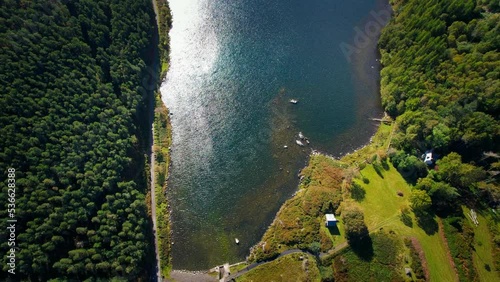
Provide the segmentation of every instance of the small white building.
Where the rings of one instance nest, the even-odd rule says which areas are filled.
[[[336,225],[338,221],[335,217],[334,214],[325,214],[325,218],[326,218],[325,222],[325,226],[328,227],[332,227],[336,226]]]
[[[433,164],[434,161],[432,152],[431,151],[427,151],[424,155],[424,163],[429,166]]]

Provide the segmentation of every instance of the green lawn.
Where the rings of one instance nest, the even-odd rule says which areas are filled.
[[[493,246],[488,224],[496,224],[490,220],[488,215],[482,215],[476,210],[479,224],[477,227],[474,227],[474,247],[475,251],[473,254],[473,258],[474,264],[478,274],[481,281],[489,282],[490,281],[500,281],[500,277],[499,273],[495,270],[493,258],[492,253]],[[470,210],[464,207],[464,214],[469,221],[470,219],[467,215]],[[473,226],[472,222],[470,221],[472,226]]]
[[[384,179],[378,175],[372,165],[368,165],[361,171],[361,175],[369,179],[369,184],[365,184],[357,179],[355,181],[365,188],[366,194],[364,199],[360,203],[365,215],[365,221],[370,231],[374,231],[379,228],[389,224],[395,232],[401,228],[406,228],[399,219],[399,212],[402,207],[408,206],[407,200],[410,194],[410,188],[406,182],[390,163],[389,170],[383,172]],[[403,198],[397,195],[398,190],[403,192]]]
[[[437,230],[430,235],[417,225],[414,215],[412,213],[413,223],[412,227],[405,226],[399,218],[400,208],[407,206],[411,188],[396,169],[390,163],[389,170],[383,172],[383,178],[378,175],[372,165],[367,165],[361,172],[362,175],[370,180],[369,184],[365,184],[360,181],[358,182],[365,188],[366,192],[365,199],[358,203],[364,211],[365,220],[370,232],[383,228],[383,230],[391,230],[402,236],[416,237],[422,246],[426,259],[430,275],[431,281],[455,281],[456,277],[453,268],[450,264],[447,254],[446,247]],[[397,195],[398,190],[403,192],[403,198]]]
[[[301,253],[293,253],[295,254],[290,254],[268,263],[259,266],[245,274],[237,278],[237,282],[256,282],[265,281],[269,282],[274,281],[276,282],[281,281],[285,282],[294,281],[321,281],[320,274],[314,257]],[[299,259],[302,256],[304,260]]]

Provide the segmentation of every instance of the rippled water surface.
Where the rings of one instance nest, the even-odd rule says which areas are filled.
[[[348,63],[340,47],[341,42],[352,44],[355,33],[354,27],[364,28],[365,23],[370,20],[369,11],[380,9],[381,2],[372,0],[288,0],[170,0],[174,23],[171,33],[171,66],[161,90],[164,101],[172,112],[173,139],[171,176],[169,183],[169,194],[173,211],[173,261],[175,269],[197,270],[210,268],[218,264],[244,260],[249,248],[257,242],[281,205],[295,191],[298,181],[297,174],[304,165],[311,148],[338,155],[366,142],[375,129],[368,117],[380,116],[377,85],[378,68],[374,43],[368,45]],[[300,147],[295,144],[299,130],[310,139],[310,146]],[[293,98],[299,100],[297,106],[287,102]],[[235,238],[240,239],[240,246],[234,243]]]

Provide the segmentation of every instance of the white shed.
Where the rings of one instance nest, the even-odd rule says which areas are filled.
[[[433,164],[433,160],[434,161],[432,152],[429,151],[425,153],[424,162],[426,165],[430,165],[429,166]]]
[[[335,217],[334,214],[325,214],[325,219],[326,217],[325,223],[326,227],[332,227],[336,226],[336,225],[338,221]]]

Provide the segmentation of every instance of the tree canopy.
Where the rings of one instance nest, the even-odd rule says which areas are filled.
[[[369,235],[367,227],[364,221],[364,215],[362,211],[358,208],[354,206],[351,206],[343,210],[342,215],[342,220],[344,225],[345,231],[345,235],[350,243],[356,242],[361,240],[365,237]]]
[[[500,147],[500,123],[498,118],[500,111],[500,18],[498,1],[451,0],[425,0],[392,1],[395,13],[389,24],[382,32],[379,43],[382,58],[381,85],[382,102],[387,112],[396,118],[398,129],[392,142],[401,152],[394,155],[395,166],[404,172],[420,163],[416,158],[429,149],[433,149],[437,159],[436,173],[427,176],[433,182],[432,189],[425,189],[433,199],[442,205],[459,196],[487,198],[492,207],[499,203],[495,194],[498,189],[498,180],[495,165]],[[487,187],[481,193],[477,193],[476,187]],[[488,151],[492,157],[484,157]]]
[[[145,275],[151,244],[145,201],[146,180],[143,170],[147,128],[140,121],[145,113],[145,99],[149,91],[146,81],[155,21],[151,1],[143,0],[16,1],[5,0],[0,7],[0,89],[2,110],[0,116],[0,170],[4,172],[9,168],[16,169],[16,193],[17,243],[16,279],[45,281],[55,278],[81,281],[92,278],[135,280]],[[7,210],[7,189],[4,185],[1,200]],[[9,247],[3,241],[0,249],[4,255]],[[6,183],[7,173],[1,173],[1,182]]]

